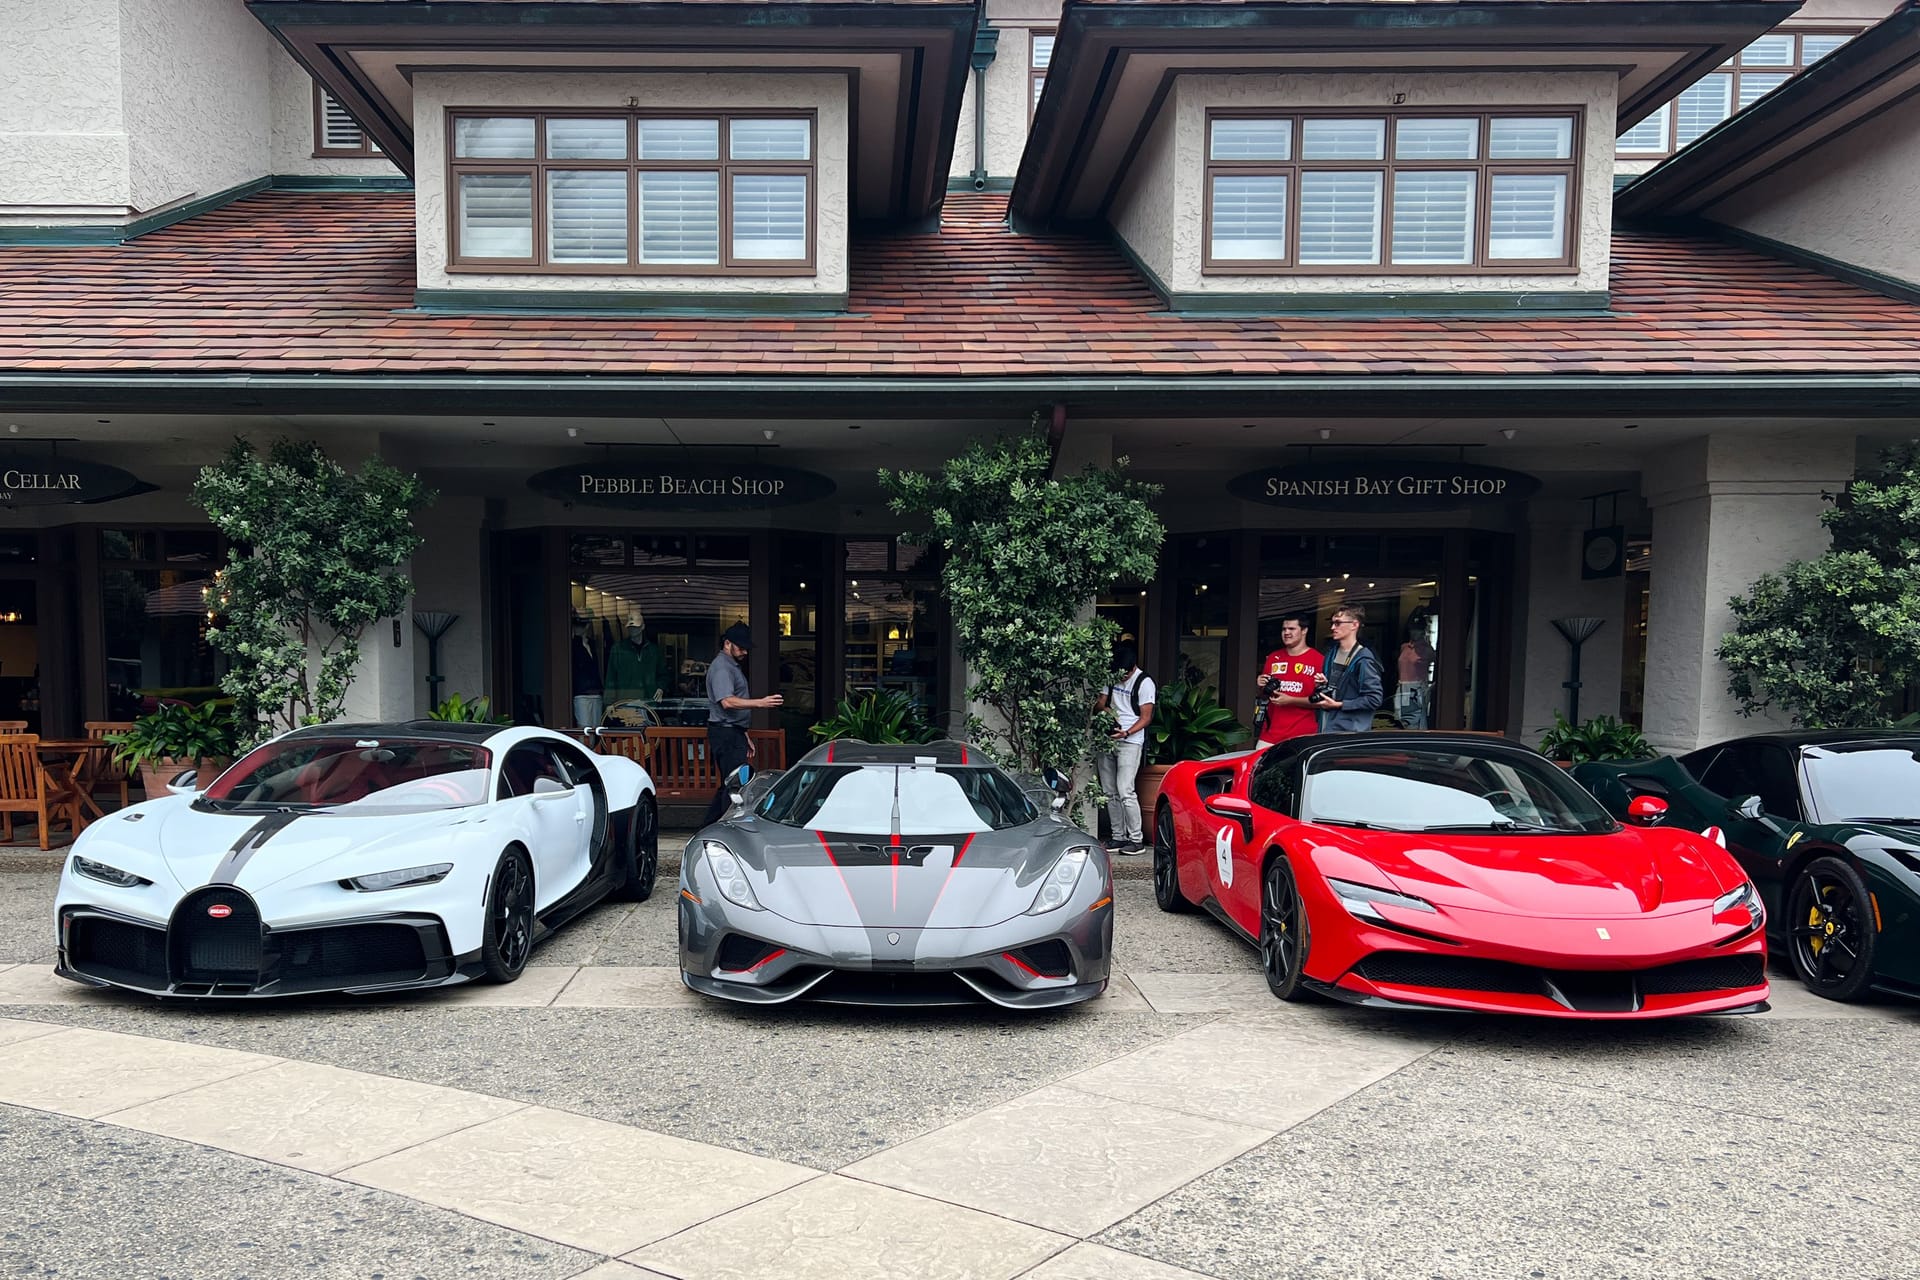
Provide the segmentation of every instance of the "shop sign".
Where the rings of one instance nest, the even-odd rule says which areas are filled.
[[[835,492],[835,481],[816,473],[774,465],[691,459],[682,455],[658,461],[631,459],[573,465],[540,472],[529,479],[529,486],[539,494],[566,502],[628,509],[687,512],[743,510],[798,504],[826,498]]]
[[[1229,481],[1229,492],[1242,499],[1272,505],[1333,510],[1383,512],[1448,509],[1521,500],[1539,491],[1540,480],[1524,473],[1470,463],[1364,459],[1303,463],[1248,472]]]
[[[137,477],[117,467],[42,454],[0,454],[0,508],[101,502],[148,489]]]

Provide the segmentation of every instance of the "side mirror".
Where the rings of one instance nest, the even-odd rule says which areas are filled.
[[[1667,816],[1668,806],[1665,800],[1657,796],[1641,795],[1634,798],[1629,804],[1627,810],[1627,819],[1631,824],[1643,826],[1652,826],[1663,822]]]
[[[1749,821],[1758,821],[1763,815],[1763,808],[1760,798],[1756,795],[1749,795],[1740,798],[1733,803],[1732,811],[1736,816]]]
[[[1206,797],[1201,803],[1206,811],[1216,816],[1234,820],[1240,825],[1244,839],[1252,840],[1254,825],[1253,817],[1255,807],[1245,798],[1226,793]]]
[[[1050,801],[1050,808],[1056,812],[1064,810],[1066,803],[1066,797],[1055,795]]]
[[[543,776],[535,779],[531,794],[536,796],[555,795],[570,791],[573,789],[556,778]]]
[[[753,772],[748,764],[742,764],[727,775],[726,784],[728,788],[730,804],[740,807],[744,802],[744,789]]]
[[[175,775],[166,784],[169,793],[177,795],[195,795],[202,789],[198,781],[198,770],[189,769]]]

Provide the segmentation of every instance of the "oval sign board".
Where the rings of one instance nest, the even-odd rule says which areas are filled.
[[[144,490],[143,482],[129,472],[108,465],[48,455],[7,453],[0,455],[0,508],[101,502]]]
[[[793,468],[674,455],[656,460],[640,457],[554,468],[529,477],[529,487],[545,496],[562,501],[628,509],[672,511],[719,511],[755,509],[816,501],[834,494],[836,483],[826,476]]]
[[[1526,499],[1538,491],[1542,482],[1526,473],[1469,463],[1362,458],[1338,461],[1318,461],[1265,469],[1240,475],[1227,483],[1230,492],[1241,499],[1265,504],[1333,510],[1384,512],[1446,509]]]

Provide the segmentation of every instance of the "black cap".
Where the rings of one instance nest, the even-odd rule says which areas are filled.
[[[743,623],[735,623],[728,627],[722,634],[721,638],[723,642],[728,642],[744,650],[751,650],[752,644],[752,636],[749,628]]]

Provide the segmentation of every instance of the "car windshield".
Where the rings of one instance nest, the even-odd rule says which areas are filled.
[[[1805,783],[1814,810],[1824,822],[1871,820],[1920,823],[1920,738],[1804,747],[1801,752]]]
[[[781,776],[756,808],[757,816],[784,825],[846,834],[889,835],[897,829],[902,836],[964,833],[1006,829],[1034,821],[1039,814],[1012,778],[993,767],[824,763],[796,767]]]
[[[1384,747],[1358,743],[1317,752],[1308,760],[1300,814],[1303,821],[1420,832],[1601,833],[1614,830],[1616,825],[1597,802],[1549,761],[1516,750],[1455,745],[1424,747]]]
[[[265,743],[224,771],[196,802],[199,807],[221,812],[308,810],[355,814],[450,809],[482,803],[486,799],[490,752],[476,745],[421,739],[297,738]]]

